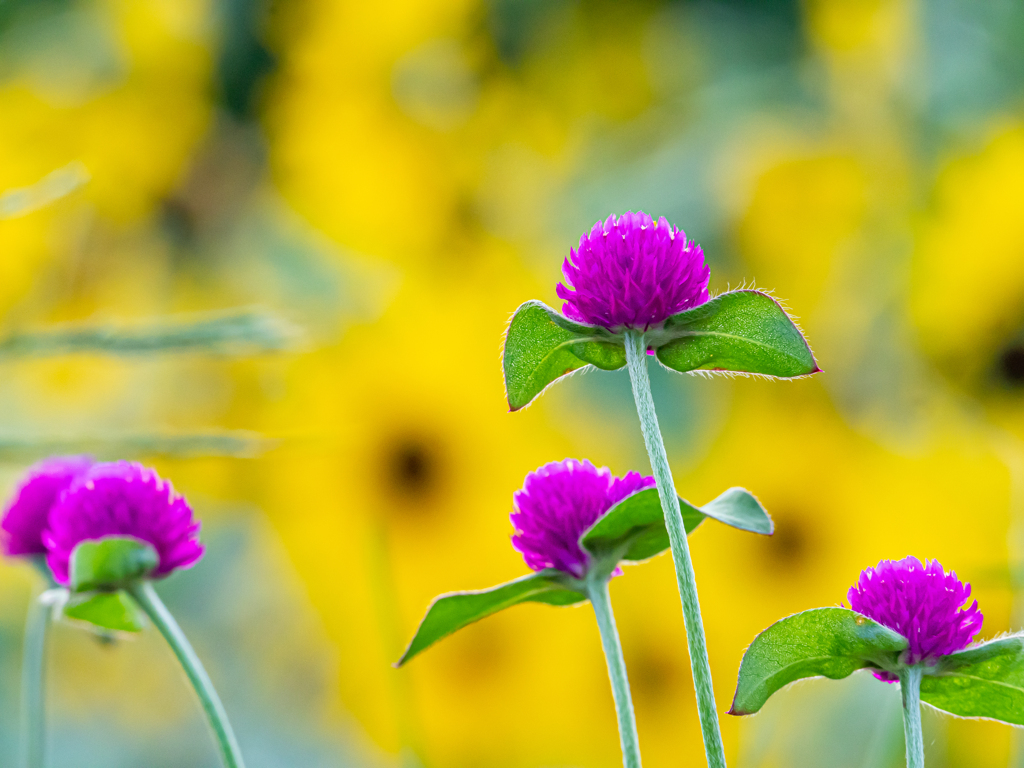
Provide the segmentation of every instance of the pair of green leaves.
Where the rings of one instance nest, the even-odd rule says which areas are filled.
[[[512,606],[526,602],[536,602],[559,606],[574,605],[587,599],[585,583],[555,569],[545,569],[486,590],[453,593],[441,596],[432,603],[408,647],[396,666],[401,666],[433,644],[469,624]],[[580,545],[596,561],[604,562],[609,572],[619,561],[636,562],[648,559],[668,549],[670,544],[657,489],[648,488],[627,497],[614,506],[581,536]],[[679,499],[686,532],[691,533],[708,517],[735,528],[767,535],[773,533],[773,522],[754,495],[741,488],[732,488],[701,508]]]
[[[647,332],[645,338],[660,362],[670,369],[681,372],[700,370],[736,372],[786,378],[808,375],[817,372],[818,368],[806,340],[780,305],[767,294],[751,290],[738,290],[722,294],[699,306],[669,317],[661,327]],[[616,370],[627,364],[623,337],[603,327],[587,325],[570,320],[541,302],[528,301],[517,309],[507,331],[503,356],[506,390],[510,409],[514,411],[527,405],[555,380],[588,365],[605,370]]]
[[[806,611],[780,620],[756,637],[743,657],[731,714],[743,715],[756,713],[772,694],[796,680],[818,676],[841,680],[862,667],[894,671],[899,670],[899,655],[908,647],[906,638],[866,617],[844,608],[832,607]],[[934,666],[925,666],[921,686],[921,700],[937,708],[958,716],[990,718],[1024,726],[1024,637],[1017,635],[993,640],[941,658]]]
[[[70,618],[88,622],[104,630],[138,632],[144,627],[143,612],[125,590],[135,582],[148,576],[159,564],[159,556],[151,545],[135,538],[110,536],[97,540],[83,541],[73,549],[69,564],[70,595],[63,608],[63,614]]]

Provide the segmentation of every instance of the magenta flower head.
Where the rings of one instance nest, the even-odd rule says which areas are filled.
[[[623,477],[615,477],[607,467],[599,469],[587,460],[566,459],[560,462],[551,462],[528,474],[521,489],[513,495],[514,511],[509,517],[516,531],[511,544],[522,554],[527,565],[535,571],[551,567],[581,580],[586,575],[591,557],[580,547],[579,539],[593,524],[616,504],[632,494],[655,485],[654,477],[645,477],[636,472],[629,472]]]
[[[588,234],[581,237],[578,248],[571,251],[562,268],[567,285],[560,283],[556,289],[558,296],[564,300],[563,311],[568,318],[618,332],[626,328],[644,331],[661,324],[670,316],[707,302],[710,268],[705,264],[703,252],[699,245],[687,240],[684,232],[670,225],[664,217],[657,220],[642,212],[629,212],[619,217],[611,216],[603,223],[597,222]]]
[[[152,577],[164,577],[176,569],[190,567],[202,557],[204,549],[197,536],[200,526],[186,500],[175,492],[170,482],[159,477],[154,470],[133,462],[117,462],[95,464],[68,487],[50,514],[49,525],[42,537],[48,551],[48,563],[56,580],[63,585],[69,582],[69,562],[73,551],[80,542],[114,536],[135,538],[151,545],[158,555],[159,563],[152,573]]]
[[[93,464],[93,458],[86,456],[59,456],[48,458],[35,464],[28,470],[5,509],[0,527],[0,539],[4,553],[10,556],[28,556],[47,553],[42,539],[42,534],[47,525],[50,512],[61,494],[73,481]]]
[[[863,570],[856,585],[849,590],[848,597],[852,609],[903,635],[910,642],[902,662],[911,665],[931,662],[965,648],[980,631],[984,619],[975,600],[969,607],[964,607],[971,593],[971,585],[962,583],[952,571],[946,573],[937,561],[927,559],[923,565],[916,557],[908,557],[898,561],[883,560],[877,566]],[[891,682],[897,679],[892,673],[875,672],[877,678]]]

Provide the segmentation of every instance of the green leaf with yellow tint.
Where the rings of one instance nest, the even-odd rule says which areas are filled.
[[[619,502],[582,535],[580,543],[585,550],[596,556],[614,553],[620,560],[639,561],[652,557],[669,548],[670,544],[657,489],[652,487],[633,494]],[[688,535],[709,517],[734,528],[769,535],[773,532],[773,523],[767,513],[754,496],[743,488],[732,488],[702,507],[696,507],[683,499],[679,499],[685,529]]]
[[[751,290],[738,290],[722,294],[699,306],[668,318],[663,330],[653,335],[653,339],[667,339],[664,343],[657,343],[657,357],[668,368],[682,372],[704,370],[748,373],[785,378],[809,375],[819,371],[812,353],[801,332],[780,305],[767,294]]]
[[[587,599],[583,593],[574,588],[573,580],[555,569],[545,569],[489,589],[453,593],[440,596],[430,605],[411,642],[396,666],[401,666],[441,639],[470,624],[502,610],[526,602],[537,602],[560,606],[576,604]]]
[[[515,312],[506,334],[503,355],[503,363],[507,399],[511,410],[515,411],[527,405],[555,380],[589,365],[608,370],[618,369],[626,365],[625,350],[620,341],[616,344],[614,335],[603,328],[574,323],[539,301],[529,301],[520,306]]]
[[[111,536],[100,539],[83,541],[76,546],[71,555],[69,567],[70,584],[73,591],[82,592],[100,589],[112,590],[149,575],[159,564],[159,557],[155,549],[147,543],[131,537]]]
[[[757,713],[772,694],[789,684],[803,678],[822,676],[832,679],[846,678],[856,670],[867,667],[894,669],[899,653],[908,647],[906,638],[866,617],[844,608],[829,607],[810,610],[782,619],[758,635],[745,652],[740,667],[737,687],[730,714],[743,715]]]
[[[104,629],[116,631],[135,632],[141,631],[144,626],[144,614],[134,601],[122,590],[111,592],[74,593],[70,596],[62,611],[66,617],[87,622]]]
[[[958,716],[990,718],[1017,725],[1024,725],[1024,637],[1016,635],[990,641],[942,658],[935,667],[926,667],[921,684],[921,700],[935,707]]]

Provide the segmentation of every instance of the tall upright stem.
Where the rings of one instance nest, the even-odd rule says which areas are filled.
[[[630,379],[643,435],[655,479],[670,540],[687,637],[699,717],[708,764],[709,768],[725,768],[726,764],[723,745],[715,702],[710,668],[693,567],[682,517],[651,392],[647,366],[647,350],[643,334],[636,331],[625,331],[625,348]]]
[[[588,580],[587,585],[588,596],[595,612],[607,665],[616,710],[624,768],[641,768],[641,761],[636,724],[625,664],[612,610],[608,588],[608,579],[605,574]]]
[[[22,659],[21,700],[22,734],[21,752],[22,766],[26,768],[40,768],[44,765],[45,743],[45,680],[46,636],[52,607],[43,599],[43,594],[31,599],[26,620]]]
[[[924,750],[921,720],[920,689],[922,674],[922,668],[918,665],[904,669],[900,674],[905,738],[906,746],[906,760],[907,768],[924,768]]]
[[[236,739],[222,704],[201,662],[181,629],[154,589],[150,581],[144,579],[131,586],[128,590],[163,635],[184,669],[198,696],[216,737],[224,765],[228,768],[244,768],[244,762]]]

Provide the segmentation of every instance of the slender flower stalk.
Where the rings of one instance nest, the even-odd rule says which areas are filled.
[[[646,365],[649,353],[667,368],[683,373],[702,370],[748,373],[783,378],[805,377],[820,371],[806,341],[784,309],[771,296],[752,290],[731,291],[712,298],[709,292],[710,269],[700,246],[666,220],[637,211],[597,222],[562,263],[563,280],[555,289],[563,303],[561,314],[537,301],[527,301],[515,311],[506,333],[503,360],[507,400],[512,411],[525,407],[555,381],[588,366],[604,370],[628,368],[641,427],[656,482],[666,529],[673,556],[685,623],[703,740],[710,768],[726,766],[693,568],[684,526],[654,406]]]
[[[24,768],[43,768],[45,758],[45,695],[46,639],[52,608],[45,599],[46,592],[31,599],[26,620],[22,659],[21,704],[22,731],[21,740],[21,763]]]
[[[625,664],[611,605],[608,586],[611,578],[622,575],[621,564],[643,562],[669,549],[670,543],[655,478],[634,472],[615,478],[607,468],[598,469],[588,461],[566,460],[545,465],[527,475],[521,489],[514,494],[511,520],[514,530],[511,542],[534,573],[488,589],[449,593],[434,599],[397,666],[401,666],[441,639],[478,620],[521,603],[540,602],[555,606],[578,605],[588,600],[594,608],[614,699],[624,768],[640,768],[641,763],[636,724]],[[687,530],[693,532],[704,518],[711,518],[741,530],[769,534],[773,531],[771,519],[750,492],[733,487],[702,508],[688,505]]]
[[[621,478],[614,477],[607,468],[598,469],[588,461],[568,460],[552,462],[527,475],[522,489],[514,494],[514,511],[509,518],[517,531],[512,539],[513,546],[522,553],[528,566],[537,571],[549,568],[556,569],[579,585],[593,607],[606,660],[616,710],[624,768],[640,768],[641,763],[637,730],[625,664],[612,610],[607,581],[619,573],[618,558],[602,559],[591,556],[580,545],[581,536],[616,504],[628,496],[653,485],[653,479],[631,471]]]
[[[921,719],[920,689],[923,670],[920,665],[913,665],[902,670],[899,675],[899,679],[901,687],[907,768],[924,768],[924,749]]]
[[[42,539],[47,548],[47,562],[57,582],[77,591],[124,589],[139,604],[170,645],[196,691],[211,726],[226,768],[241,768],[244,762],[223,706],[207,674],[186,637],[153,588],[151,580],[194,565],[205,553],[198,537],[200,525],[187,501],[153,470],[136,463],[121,461],[93,465],[64,491],[51,512]],[[132,555],[108,558],[125,569],[115,575],[105,568],[88,572],[90,562],[104,562],[105,555],[79,558],[85,546],[93,552],[109,546],[108,552],[125,551],[127,545]]]
[[[143,609],[166,640],[185,671],[197,694],[215,735],[224,765],[230,768],[244,768],[244,763],[239,746],[221,701],[205,669],[185,635],[148,580],[139,580],[127,590]]]
[[[971,585],[962,583],[953,571],[945,572],[941,564],[934,560],[922,562],[913,556],[897,561],[882,560],[877,566],[863,570],[857,584],[849,589],[848,598],[853,609],[906,637],[909,645],[901,656],[899,670],[874,670],[875,677],[886,682],[900,681],[908,768],[924,768],[924,757],[920,707],[920,687],[926,665],[934,666],[939,659],[967,647],[981,628],[984,619],[975,600],[971,605],[964,607],[971,594]]]
[[[624,768],[640,768],[641,762],[637,729],[625,664],[610,601],[607,576],[598,576],[587,579],[587,594],[592,605],[599,629],[613,694],[618,724]]]
[[[722,768],[726,766],[723,744],[715,701],[711,673],[694,572],[683,521],[662,435],[655,410],[647,367],[647,351],[643,333],[635,330],[625,332],[625,345],[629,374],[642,432],[656,482],[669,536],[683,613],[702,734],[709,768]]]
[[[92,465],[92,459],[85,456],[60,456],[49,458],[35,464],[26,472],[10,501],[6,504],[0,526],[0,544],[6,556],[26,559],[41,573],[48,589],[54,582],[45,562],[46,547],[42,540],[42,533],[47,524],[50,512],[65,489]],[[47,599],[48,593],[44,590],[30,600],[24,635],[21,686],[21,763],[24,768],[43,768],[45,757],[45,676],[46,638],[52,607]]]

